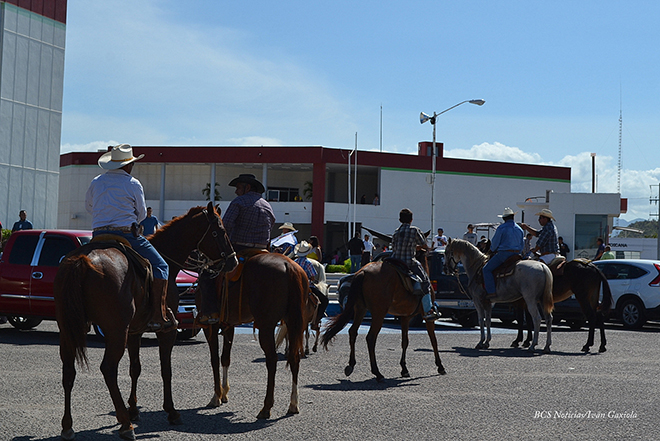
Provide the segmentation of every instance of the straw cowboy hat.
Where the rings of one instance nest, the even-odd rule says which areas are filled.
[[[131,146],[127,144],[122,144],[115,146],[113,146],[109,152],[103,154],[98,161],[98,165],[102,168],[108,170],[118,169],[143,158],[144,154],[137,157],[133,157],[133,151]]]
[[[295,231],[295,228],[291,222],[285,222],[285,223],[278,228],[278,229],[282,230],[283,229],[288,229],[292,231]]]
[[[312,247],[311,244],[306,241],[303,240],[303,241],[296,245],[294,249],[294,252],[296,256],[302,257],[306,256],[312,251]]]
[[[544,208],[539,212],[534,215],[539,216],[543,216],[553,220],[556,220],[554,219],[552,211],[546,208]]]
[[[252,190],[260,194],[265,192],[265,188],[261,182],[259,182],[253,174],[240,174],[238,177],[233,179],[229,184],[229,186],[236,187],[238,183],[242,183],[249,184]]]
[[[511,216],[517,214],[511,208],[507,207],[504,210],[502,215],[498,215],[498,217],[504,218],[505,217]]]

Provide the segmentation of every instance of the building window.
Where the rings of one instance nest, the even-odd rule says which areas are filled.
[[[574,257],[579,258],[594,259],[597,249],[597,240],[600,236],[607,244],[608,230],[608,219],[607,215],[583,215],[575,214],[575,250]]]
[[[299,199],[299,188],[273,187],[269,187],[267,191],[267,200],[273,202],[284,202],[295,201]]]

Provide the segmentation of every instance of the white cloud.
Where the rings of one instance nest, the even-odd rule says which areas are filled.
[[[497,142],[476,145],[469,149],[454,149],[445,151],[444,156],[449,157],[484,160],[564,166],[571,168],[571,192],[592,192],[592,158],[590,152],[583,152],[573,155],[567,155],[556,163],[544,161],[540,154],[526,152],[516,147],[510,147]],[[652,191],[650,185],[657,185],[660,181],[660,168],[646,170],[636,170],[622,169],[620,175],[620,182],[621,196],[628,199],[628,212],[620,216],[628,220],[639,218],[648,219],[650,213],[657,212],[657,206],[649,204],[649,196],[658,197],[657,186]],[[619,175],[617,162],[610,156],[596,156],[596,191],[602,193],[617,193]]]
[[[282,146],[282,142],[278,139],[263,137],[251,136],[253,137],[237,138],[228,139],[233,145],[242,146]]]
[[[61,153],[76,152],[92,152],[107,151],[108,146],[112,146],[120,144],[119,142],[113,140],[109,141],[94,141],[89,143],[83,144],[63,144],[61,147]]]

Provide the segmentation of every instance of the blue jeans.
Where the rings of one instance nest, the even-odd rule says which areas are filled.
[[[135,237],[130,233],[125,233],[121,231],[107,230],[93,232],[93,237],[103,234],[114,234],[123,237],[131,244],[132,248],[151,263],[154,278],[168,280],[169,268],[167,264],[149,241],[145,238],[143,236]]]
[[[488,294],[492,294],[496,292],[496,284],[495,279],[493,275],[493,271],[510,257],[518,253],[510,251],[500,251],[490,258],[486,264],[483,268],[483,272],[484,282],[485,288]]]
[[[360,269],[361,265],[362,256],[360,255],[350,255],[351,267],[351,273],[355,273],[356,272]]]

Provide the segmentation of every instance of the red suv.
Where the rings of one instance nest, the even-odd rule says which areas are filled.
[[[43,320],[55,320],[55,308],[53,296],[53,282],[61,260],[67,253],[89,242],[92,235],[90,231],[70,230],[20,230],[11,235],[0,257],[0,316],[7,316],[9,322],[18,329],[30,329],[36,327]],[[177,315],[179,322],[179,338],[192,338],[199,330],[193,328],[193,321],[196,314],[193,289],[197,274],[188,274],[181,272],[177,276],[177,285],[182,298]],[[95,325],[96,332],[103,334]]]

